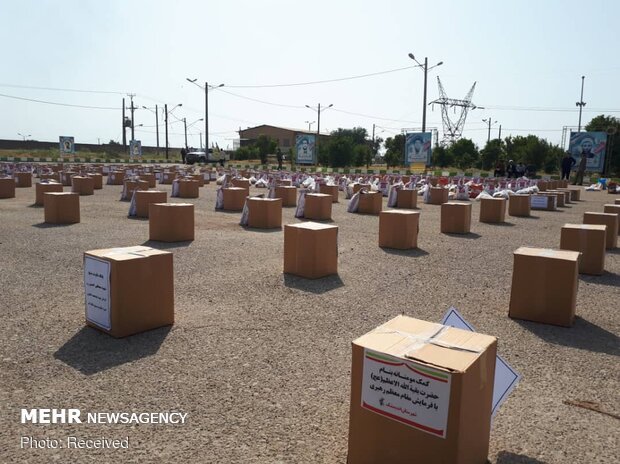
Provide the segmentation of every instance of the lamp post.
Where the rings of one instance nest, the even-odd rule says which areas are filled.
[[[224,86],[225,84],[223,83],[216,86],[211,86],[205,81],[204,89],[205,93],[205,119],[204,117],[205,125],[205,153],[208,157],[209,141],[209,135],[208,128],[209,130],[208,117],[208,93],[209,89],[216,89]],[[199,84],[196,83],[197,79],[192,79],[186,78],[187,81],[201,88]]]
[[[26,140],[27,137],[31,137],[31,134],[26,135],[19,133],[17,134],[22,137],[23,137],[23,141],[27,141]]]
[[[316,157],[316,161],[315,164],[318,164],[319,152],[320,126],[320,119],[321,111],[324,111],[334,106],[331,104],[328,106],[321,109],[321,105],[319,102],[317,109],[314,108],[308,105],[304,105],[309,109],[317,111],[317,136],[315,146]]]
[[[484,119],[482,121],[488,124],[488,138],[487,143],[491,142],[490,141],[491,133],[491,125],[497,123],[497,121],[492,121],[492,118],[488,117],[490,118]],[[500,130],[500,135],[501,133],[501,128]]]
[[[581,130],[582,112],[583,107],[587,104],[583,101],[583,97],[584,85],[585,75],[580,78],[582,79],[581,88],[581,94],[580,101],[575,103],[577,107],[578,105],[579,109],[579,115],[578,132],[582,131]]]
[[[310,133],[311,129],[311,125],[315,123],[317,121],[306,121],[304,122],[308,124],[308,130]]]
[[[156,138],[157,154],[159,157],[159,134],[158,113],[158,105],[155,105],[155,112],[154,110],[156,121]],[[152,109],[145,106],[142,106],[142,108],[150,111],[153,112],[153,110]]]
[[[176,105],[170,110],[168,110],[167,105],[166,103],[164,106],[165,128],[165,148],[166,160],[170,159],[169,158],[169,149],[168,128],[168,117],[171,112],[178,107],[182,106],[182,103],[180,103]]]
[[[186,119],[184,116],[183,120],[184,124],[185,140],[185,148],[188,149],[187,136],[187,131],[188,127],[190,128],[195,124],[200,121],[202,121],[205,119],[201,118],[196,120],[188,125],[187,126]],[[202,139],[201,141],[201,146],[202,144]]]
[[[422,128],[422,132],[426,132],[426,123],[427,89],[427,79],[428,71],[443,64],[442,60],[435,65],[429,68],[428,65],[428,59],[429,58],[425,57],[424,64],[419,63],[412,53],[409,53],[408,55],[410,59],[414,60],[417,63],[418,67],[422,68],[424,72],[424,79],[423,102],[423,111]]]

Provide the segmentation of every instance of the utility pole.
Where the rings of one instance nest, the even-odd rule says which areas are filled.
[[[187,130],[186,117],[184,117],[183,119],[184,127],[185,145],[186,151],[188,146],[187,141]]]
[[[156,125],[156,138],[157,152],[158,157],[159,155],[159,133],[158,114],[158,107],[157,103],[155,107]]]
[[[209,131],[208,114],[208,83],[209,82],[205,81],[205,154],[208,160],[209,140],[209,136],[208,129]]]
[[[131,108],[130,106],[131,112],[131,140],[135,140],[134,125],[134,110],[133,97],[136,95],[134,94],[129,94],[129,95],[131,102]]]
[[[199,133],[200,137],[200,146],[201,150],[203,148],[202,137],[202,132]]]
[[[501,142],[501,136],[502,126],[500,123],[499,128],[498,140]]]
[[[580,101],[575,103],[577,107],[578,105],[579,109],[579,115],[578,132],[582,131],[581,130],[582,115],[582,111],[583,107],[587,104],[583,101],[583,97],[584,85],[585,76],[582,76],[581,90],[581,94]]]
[[[491,125],[497,123],[497,121],[493,121],[491,117],[487,118],[489,119],[484,119],[482,120],[483,122],[488,123],[488,138],[487,143],[489,143],[491,138]],[[501,127],[500,129],[500,137],[501,135]]]
[[[319,102],[318,107],[317,128],[317,138],[315,147],[316,157],[315,165],[318,165],[319,151],[320,130],[320,121],[321,105]]]
[[[168,115],[167,104],[165,104],[164,107],[165,127],[165,150],[166,160],[170,159],[169,158],[169,150],[168,129]]]
[[[123,147],[125,150],[126,146],[126,139],[125,114],[125,98],[123,98],[122,101],[122,139]]]
[[[428,64],[428,59],[429,58],[425,57],[424,66],[424,81],[423,104],[423,111],[422,132],[426,132],[426,112],[427,90],[427,86]]]
[[[487,143],[491,142],[490,141],[491,131],[491,118],[489,118],[488,121],[488,138]]]

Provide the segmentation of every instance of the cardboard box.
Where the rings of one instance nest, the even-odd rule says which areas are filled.
[[[448,202],[448,189],[441,187],[430,187],[430,197],[429,204],[440,205]]]
[[[403,175],[402,177],[401,175],[401,180],[405,185],[409,183],[411,179],[411,176],[407,175]]]
[[[571,195],[569,191],[568,190],[564,190],[554,189],[556,190],[551,190],[546,192],[546,194],[552,193],[558,195],[558,205],[559,207],[563,207],[570,203],[570,199]]]
[[[547,190],[547,192],[545,192],[541,195],[550,196],[555,196],[556,198],[556,206],[559,207],[565,207],[565,197],[564,193],[555,191],[553,190]]]
[[[497,342],[495,337],[432,323],[404,316],[398,316],[352,342],[351,394],[347,464],[441,464],[483,464],[487,462],[490,434]]]
[[[245,179],[233,178],[231,181],[232,186],[237,187],[245,188],[249,190],[251,184],[249,179]]]
[[[167,191],[145,190],[138,190],[134,192],[134,196],[136,204],[136,217],[149,218],[149,205],[152,203],[167,203]]]
[[[34,205],[39,206],[44,206],[44,193],[55,192],[63,192],[63,185],[57,182],[40,182],[35,185],[35,201]]]
[[[15,180],[17,189],[18,188],[28,188],[32,187],[32,174],[29,172],[15,172],[14,175]]]
[[[559,181],[558,188],[568,188],[568,180],[564,179]]]
[[[292,180],[290,179],[285,179],[287,180],[281,179],[276,179],[276,186],[292,186]]]
[[[557,196],[555,195],[536,194],[530,196],[530,206],[532,210],[540,210],[553,211],[557,210]]]
[[[309,193],[305,195],[304,216],[306,219],[317,220],[330,220],[332,211],[332,196],[327,194],[315,193]]]
[[[284,261],[283,272],[311,279],[316,279],[338,273],[337,264],[338,253],[337,244],[338,226],[323,224],[312,222],[284,225]],[[328,204],[331,206],[331,199]]]
[[[275,198],[279,198],[282,199],[282,207],[292,206],[293,207],[297,205],[297,188],[293,186],[276,186],[274,191],[275,193]]]
[[[87,325],[118,338],[174,324],[174,300],[173,253],[142,246],[133,247],[93,250],[84,252],[85,316]]]
[[[223,189],[223,210],[232,211],[242,211],[246,199],[249,195],[249,189],[240,187],[229,187]]]
[[[583,224],[598,224],[607,226],[606,237],[606,249],[613,249],[617,247],[618,223],[618,214],[608,213],[584,212]]]
[[[186,203],[149,203],[149,240],[167,242],[173,242],[190,241],[194,240],[194,205]]]
[[[557,250],[522,247],[514,251],[514,262],[509,311],[509,317],[568,327],[572,326],[574,320],[578,283],[578,274],[580,253],[575,251]]]
[[[358,212],[362,214],[370,214],[377,215],[382,211],[383,197],[381,192],[371,192],[365,193],[361,192],[359,197]]]
[[[168,171],[170,172],[165,172],[161,173],[161,177],[160,184],[167,185],[171,185],[173,181],[177,176],[176,172],[172,171]]]
[[[502,198],[480,198],[480,210],[479,221],[485,223],[501,223],[505,222],[506,208],[506,199]]]
[[[139,179],[148,182],[148,187],[151,188],[155,188],[156,186],[156,178],[155,174],[150,174],[144,173],[140,175],[139,174]]]
[[[419,220],[420,212],[397,210],[389,210],[387,211],[381,211],[379,217],[379,246],[382,247],[400,249],[408,249],[417,248],[417,240],[419,229]]]
[[[354,194],[364,188],[370,191],[370,184],[356,183],[354,183],[353,186],[353,192]]]
[[[333,199],[332,200],[333,203],[338,203],[339,201],[339,193],[338,186],[336,185],[331,185],[321,184],[319,188],[319,192],[322,193],[332,195]]]
[[[179,198],[199,198],[199,189],[200,185],[198,181],[194,180],[186,179],[180,179],[179,182]]]
[[[39,177],[40,180],[53,180],[59,183],[61,183],[60,178],[60,174],[58,173],[50,173],[46,174],[41,174]]]
[[[99,173],[88,173],[87,176],[93,179],[93,186],[94,190],[99,190],[103,188],[103,175]]]
[[[508,209],[508,213],[510,216],[521,217],[529,217],[531,209],[530,202],[530,195],[522,194],[515,194],[510,196],[509,200]]]
[[[121,200],[130,201],[132,197],[134,192],[138,190],[148,190],[149,186],[148,181],[138,180],[124,180],[124,187],[121,196]]]
[[[619,217],[619,221],[618,234],[620,234],[620,204],[616,205],[617,204],[605,204],[604,207],[604,213],[617,214]]]
[[[189,175],[190,179],[191,179],[198,182],[198,186],[200,187],[204,187],[205,183],[205,180],[203,175],[199,174]]]
[[[70,188],[71,184],[72,186],[71,179],[74,175],[77,175],[77,173],[72,171],[61,171],[59,172],[61,183],[65,186],[69,186]]]
[[[566,188],[561,188],[557,190],[559,191],[569,195],[566,196],[566,203],[570,203],[575,202],[580,200],[580,190],[576,189]]]
[[[602,275],[604,272],[606,239],[606,225],[565,224],[561,231],[560,249],[581,252],[581,257],[579,263],[579,273],[593,275]]]
[[[412,209],[417,209],[417,203],[418,193],[416,189],[400,189],[397,193],[397,203],[396,208]]]
[[[615,205],[620,205],[620,199],[615,199],[614,202]]]
[[[108,174],[108,182],[106,182],[110,185],[122,185],[124,184],[125,176],[125,172],[123,171],[113,171]]]
[[[84,176],[72,176],[72,186],[71,191],[78,194],[83,196],[90,195],[94,195],[94,180],[92,177]]]
[[[472,207],[471,203],[448,202],[441,205],[441,222],[440,229],[441,233],[449,233],[466,234],[470,232],[471,226],[471,217]]]
[[[43,194],[44,214],[44,222],[52,224],[68,224],[80,222],[80,215],[79,194],[70,192],[52,192]]]
[[[255,197],[247,197],[248,215],[248,227],[266,229],[281,228],[282,224],[282,199],[274,199]]]
[[[549,185],[547,181],[541,180],[539,180],[536,184],[539,190],[539,192],[545,192],[547,189]]]

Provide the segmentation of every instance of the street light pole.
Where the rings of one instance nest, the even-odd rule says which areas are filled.
[[[586,104],[583,100],[584,83],[585,77],[586,76],[582,76],[581,90],[581,94],[580,101],[576,102],[576,106],[579,106],[579,115],[578,132],[582,131],[581,130],[582,114],[583,105],[584,107]]]
[[[184,132],[185,146],[186,151],[188,147],[187,140],[187,126],[186,119],[184,116],[183,120],[184,126]]]
[[[169,158],[169,149],[168,128],[168,115],[167,104],[165,104],[164,107],[165,127],[165,152],[166,160],[170,159]]]
[[[319,102],[317,112],[317,128],[315,148],[316,156],[316,160],[315,164],[318,164],[319,154],[319,147],[320,141],[319,143],[320,135],[320,121],[321,109],[321,105]],[[324,108],[323,107],[323,111],[332,107],[333,105],[334,104],[330,104],[330,105]],[[311,107],[308,105],[305,105],[307,108],[315,110]]]
[[[497,123],[497,121],[492,121],[492,118],[489,117],[488,119],[483,119],[483,122],[488,123],[488,138],[487,143],[491,142],[490,141],[491,133],[491,125]],[[501,137],[501,125],[500,127],[500,139]]]
[[[209,157],[208,153],[209,147],[209,137],[208,108],[208,83],[209,82],[205,81],[205,155],[208,161]]]
[[[156,126],[156,140],[157,152],[157,156],[159,156],[159,133],[158,114],[158,105],[155,106]]]
[[[412,53],[409,53],[408,56],[417,63],[419,67],[423,70],[424,74],[423,102],[422,132],[426,132],[426,118],[427,96],[427,84],[428,70],[443,64],[442,60],[435,65],[430,68],[428,66],[428,59],[429,58],[425,57],[424,64],[419,63]]]

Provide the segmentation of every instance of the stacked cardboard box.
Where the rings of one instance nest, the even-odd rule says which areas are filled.
[[[179,191],[178,196],[181,198],[199,198],[199,188],[200,186],[199,181],[191,179],[180,179],[179,182]]]
[[[321,184],[319,188],[319,192],[322,193],[332,195],[333,199],[332,200],[333,203],[338,203],[339,201],[339,193],[338,186],[336,185],[331,185]]]
[[[471,226],[471,217],[472,207],[471,203],[448,202],[441,205],[441,222],[440,229],[441,233],[449,233],[466,234],[470,232]]]
[[[502,198],[480,198],[480,212],[479,221],[485,223],[501,223],[505,222],[506,206],[506,199]]]
[[[337,261],[338,253],[337,244],[338,226],[329,225],[312,222],[284,225],[284,261],[283,272],[306,278],[314,279],[337,274]]]
[[[441,187],[430,187],[430,197],[429,204],[440,205],[448,202],[448,189]]]
[[[274,190],[275,198],[279,198],[282,199],[282,206],[286,207],[289,206],[296,206],[297,202],[297,188],[293,186],[288,186],[285,185],[281,186],[276,186]]]
[[[380,212],[379,221],[379,246],[382,247],[400,249],[408,249],[417,248],[417,242],[419,227],[419,221],[420,213],[414,211],[391,210]]]
[[[85,251],[84,258],[85,315],[87,325],[109,334],[114,337],[123,337],[160,327],[172,325],[174,321],[174,300],[173,257],[172,253],[141,246]]]
[[[14,175],[17,189],[18,188],[28,188],[32,187],[32,174],[29,172],[15,172]]]
[[[561,231],[560,249],[576,251],[581,253],[581,258],[579,262],[579,273],[593,275],[600,275],[604,274],[605,258],[606,234],[606,225],[569,224],[565,224]]]
[[[586,212],[585,211],[583,219],[583,224],[595,224],[604,225],[607,227],[606,234],[606,249],[613,249],[617,247],[618,223],[618,214],[608,213]]]
[[[149,203],[149,240],[167,242],[172,242],[189,241],[194,240],[194,205],[186,203]]]
[[[205,180],[203,175],[199,174],[193,174],[189,176],[191,179],[198,182],[198,186],[200,187],[204,187],[205,183]]]
[[[148,187],[151,188],[155,188],[156,186],[156,178],[155,174],[151,173],[143,173],[139,175],[139,179],[148,182]]]
[[[52,192],[43,194],[44,214],[44,222],[52,224],[68,224],[80,222],[80,217],[79,194],[70,192]]]
[[[508,213],[510,216],[521,217],[529,217],[531,209],[530,204],[530,195],[522,194],[515,194],[510,196],[509,200],[508,209]]]
[[[136,217],[149,218],[149,205],[152,203],[167,203],[167,191],[145,190],[138,190],[134,192],[134,200],[136,204]]]
[[[371,192],[361,192],[359,198],[358,213],[365,214],[371,214],[378,215],[382,210],[382,206],[383,200],[382,193],[377,191]]]
[[[417,203],[418,193],[416,189],[400,189],[397,193],[397,203],[396,207],[406,209],[417,209]]]
[[[63,185],[57,182],[50,182],[44,181],[36,184],[35,189],[35,206],[44,206],[44,193],[55,192],[63,192]]]
[[[230,187],[222,189],[223,195],[223,209],[229,211],[242,211],[246,199],[249,195],[249,189],[241,187]]]
[[[522,247],[515,251],[509,312],[509,316],[513,318],[569,327],[573,324],[575,313],[576,300],[578,285],[578,274],[580,253],[575,251],[557,250]]]
[[[248,227],[266,229],[281,228],[282,224],[282,199],[274,199],[254,197],[247,197],[248,215]]]
[[[365,464],[388,463],[393,464],[417,463],[484,464],[488,459],[497,341],[495,337],[432,323],[404,316],[398,316],[352,342],[351,394],[347,464]]]
[[[72,186],[71,191],[78,194],[82,196],[90,195],[94,195],[94,178],[87,176],[76,176],[78,175],[72,177]]]
[[[332,196],[330,195],[318,193],[305,194],[304,215],[305,219],[318,220],[330,220],[332,212]]]

